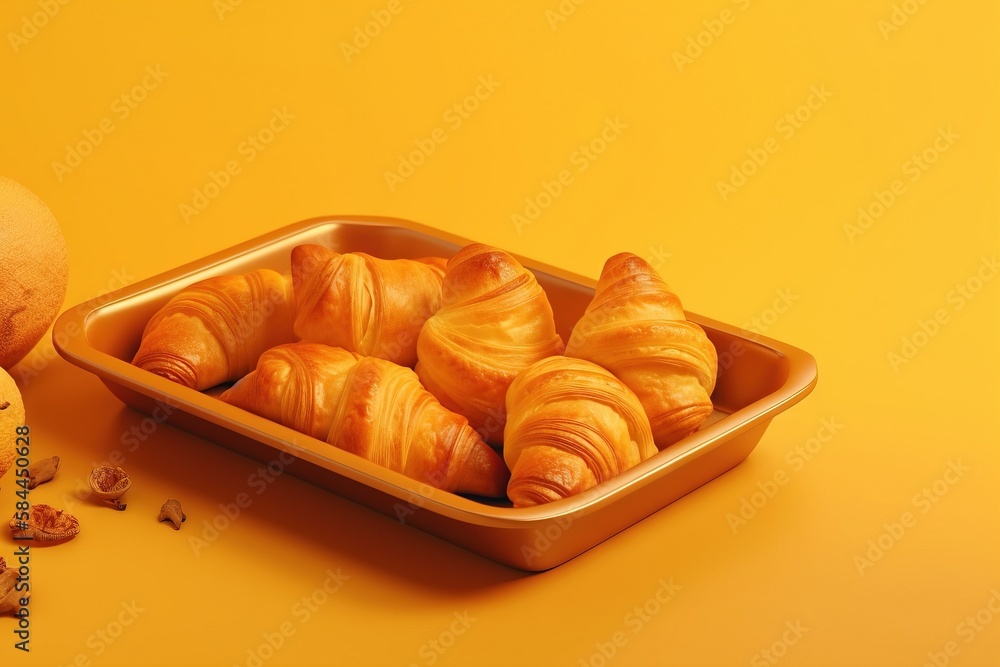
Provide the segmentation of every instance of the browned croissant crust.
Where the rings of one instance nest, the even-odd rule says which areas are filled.
[[[413,370],[375,357],[363,357],[342,349],[315,343],[300,342],[277,346],[262,355],[256,369],[220,395],[224,401],[320,439],[387,468],[445,491],[502,498],[509,473],[503,461],[469,426],[466,419],[447,410],[423,388]]]
[[[417,336],[426,319],[440,307],[442,281],[446,259],[439,258],[385,260],[362,253],[340,254],[322,245],[308,244],[294,247],[290,256],[296,307],[294,330],[299,339],[340,347],[365,356],[374,356],[412,367],[416,362]]]
[[[696,431],[713,410],[711,398],[717,375],[717,352],[701,327],[687,320],[679,299],[646,261],[630,253],[620,253],[607,260],[599,280],[594,297],[583,316],[574,328],[567,346],[566,355],[587,359],[609,370],[635,392],[648,415],[657,446],[661,449]]]
[[[426,387],[447,408],[465,416],[487,442],[502,444],[507,389],[517,374],[538,360],[562,353],[563,343],[556,331],[551,307],[543,290],[533,275],[508,253],[482,244],[472,244],[462,249],[448,261],[443,286],[443,302],[441,308],[427,320],[418,338],[416,372]]]
[[[519,375],[510,387],[506,398],[508,412],[505,433],[504,457],[511,471],[507,492],[515,507],[543,504],[580,493],[624,471],[656,453],[648,420],[636,396],[619,380],[606,370],[588,361],[561,356],[554,356],[538,362]]]
[[[176,295],[152,317],[145,327],[139,349],[133,359],[134,365],[194,389],[203,390],[241,377],[253,369],[261,353],[273,346],[294,340],[292,325],[292,279],[268,268],[239,275],[218,276],[194,283]]]

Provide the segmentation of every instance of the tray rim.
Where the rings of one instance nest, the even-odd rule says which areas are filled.
[[[476,241],[402,218],[365,215],[330,215],[310,218],[282,227],[67,308],[59,315],[52,329],[52,343],[59,354],[70,363],[97,376],[104,383],[112,382],[276,449],[305,460],[398,498],[399,502],[408,503],[459,521],[494,528],[521,528],[568,515],[578,516],[627,495],[634,486],[652,483],[689,460],[767,421],[802,400],[814,388],[818,379],[816,361],[808,352],[783,342],[685,310],[686,317],[702,326],[724,332],[769,349],[784,359],[788,370],[784,383],[773,392],[733,412],[682,441],[680,449],[669,448],[608,481],[581,494],[541,506],[525,508],[497,507],[433,488],[253,414],[228,405],[207,394],[177,384],[137,368],[90,345],[87,334],[89,321],[111,307],[167,284],[181,282],[197,273],[205,272],[231,260],[322,225],[341,224],[383,226],[408,229],[461,247]],[[597,280],[510,252],[524,267],[591,289],[596,286]],[[317,444],[328,448],[321,457],[305,444]],[[61,335],[77,326],[82,335]],[[225,412],[238,411],[241,419],[227,418]]]

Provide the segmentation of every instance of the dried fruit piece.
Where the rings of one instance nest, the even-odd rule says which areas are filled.
[[[60,459],[57,455],[32,463],[28,468],[29,476],[28,489],[32,489],[37,486],[53,479],[60,463]]]
[[[78,534],[80,530],[79,522],[75,517],[61,510],[46,504],[35,504],[30,507],[28,519],[24,520],[21,512],[17,512],[9,523],[10,530],[15,539],[31,538],[37,541],[57,541],[71,538]]]
[[[158,522],[169,521],[172,523],[175,530],[179,530],[182,522],[186,521],[186,516],[183,512],[179,501],[175,499],[168,499],[163,505],[158,516]]]
[[[120,502],[120,498],[128,491],[131,485],[131,481],[127,473],[120,467],[112,468],[105,465],[92,470],[89,480],[91,488],[98,497],[112,504],[119,510],[125,510],[127,505]]]

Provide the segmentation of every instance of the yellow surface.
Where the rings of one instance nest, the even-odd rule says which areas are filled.
[[[7,0],[0,5],[0,171],[42,196],[65,230],[72,269],[66,307],[302,218],[358,212],[409,218],[594,277],[612,251],[631,250],[656,263],[691,311],[756,330],[815,354],[820,384],[804,402],[778,417],[745,464],[589,552],[551,572],[530,576],[491,563],[285,475],[262,485],[258,464],[122,407],[94,378],[56,357],[47,341],[14,370],[25,396],[34,459],[57,454],[64,462],[57,478],[30,495],[76,513],[83,532],[69,543],[31,549],[30,655],[15,649],[17,619],[0,617],[0,659],[4,665],[511,665],[993,665],[1000,652],[1000,504],[998,309],[998,10],[996,2],[601,2],[344,2]],[[124,513],[79,497],[92,465],[119,456],[135,481]],[[167,497],[181,498],[189,520],[178,533],[154,518]],[[4,516],[16,506],[14,477],[6,476],[0,494]],[[0,550],[10,564],[16,545],[4,529]]]

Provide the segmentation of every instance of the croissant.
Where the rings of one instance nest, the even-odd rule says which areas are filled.
[[[466,419],[447,410],[423,388],[413,370],[376,357],[363,357],[345,350],[316,343],[300,342],[276,346],[262,355],[256,369],[221,394],[221,400],[307,434],[431,486],[451,492],[502,498],[509,475],[503,460],[469,426]]]
[[[292,325],[292,279],[268,268],[239,275],[218,276],[194,283],[176,295],[151,318],[144,329],[140,346],[132,361],[134,365],[191,388],[202,390],[242,377],[253,368],[262,352],[275,345],[295,340]]]
[[[552,309],[542,288],[531,273],[509,254],[484,244],[472,244],[462,249],[448,261],[443,284],[443,302],[441,308],[426,321],[418,337],[416,372],[424,386],[447,408],[464,416],[487,442],[502,444],[507,389],[518,373],[542,358],[563,353],[563,343],[555,328]]]
[[[635,394],[608,371],[588,361],[555,355],[536,363],[517,377],[510,387],[506,398],[507,416],[504,441],[504,458],[512,473],[506,493],[516,507],[537,505],[578,494],[603,482],[657,453],[647,418]]]
[[[609,370],[635,392],[647,414],[657,446],[662,449],[696,431],[713,410],[711,396],[716,380],[718,362],[716,349],[700,326],[686,319],[680,300],[647,262],[631,253],[620,253],[608,259],[603,269],[592,301],[574,328],[567,346],[566,355],[589,360]]]
[[[374,356],[412,367],[416,362],[417,336],[426,319],[440,306],[442,281],[446,260],[438,258],[384,260],[361,253],[338,253],[324,246],[307,244],[294,247],[291,254],[291,270],[296,298],[294,332],[300,339],[344,348],[365,356]]]

